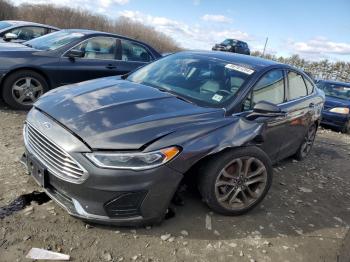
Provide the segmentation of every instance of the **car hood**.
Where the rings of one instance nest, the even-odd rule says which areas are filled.
[[[37,50],[18,43],[10,42],[0,42],[0,52],[6,51],[7,52],[11,52],[28,51],[28,52],[39,51]]]
[[[350,108],[350,98],[349,100],[345,99],[338,98],[330,96],[326,96],[326,100],[324,106],[326,108],[342,107],[346,107]]]
[[[196,123],[216,120],[224,117],[224,110],[216,108],[204,108],[184,101],[170,94],[148,86],[134,83],[115,77],[108,77],[89,81],[56,89],[48,93],[36,102],[35,107],[55,119],[82,139],[93,149],[127,149],[132,150],[141,149],[146,145],[177,131],[190,126]]]

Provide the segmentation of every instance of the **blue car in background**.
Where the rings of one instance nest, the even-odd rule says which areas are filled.
[[[316,83],[319,89],[323,90],[326,96],[326,99],[322,113],[322,124],[328,125],[339,129],[345,133],[350,133],[350,83],[339,82],[327,80],[318,80]]]

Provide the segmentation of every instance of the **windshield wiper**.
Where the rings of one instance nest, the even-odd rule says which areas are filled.
[[[159,87],[156,88],[162,92],[166,92],[172,95],[181,100],[189,103],[194,104],[193,102],[188,99],[185,98],[181,96],[174,92],[172,92],[168,89]]]
[[[34,47],[32,45],[23,43],[23,45],[24,45],[31,48]]]

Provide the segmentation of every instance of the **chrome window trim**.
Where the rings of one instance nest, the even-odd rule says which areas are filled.
[[[66,56],[66,54],[78,46],[82,44],[87,41],[90,41],[91,39],[98,38],[107,38],[112,39],[116,42],[115,43],[117,49],[117,42],[118,38],[116,38],[108,36],[97,36],[89,38],[83,40],[69,49],[70,50],[65,51],[61,56],[61,58],[70,58]],[[79,59],[89,60],[93,60],[110,61],[117,61],[119,60],[114,57],[114,59],[110,59],[92,58],[87,58],[83,57],[85,58],[81,58]]]
[[[151,62],[155,60],[155,59],[152,53],[145,45],[139,43],[132,40],[120,39],[121,43],[121,48],[123,48],[122,46],[122,42],[125,41],[131,42],[141,46],[146,50],[151,58],[151,60],[147,62],[141,61],[129,61],[121,60],[119,61],[128,62],[140,63],[144,63],[146,64]]]
[[[109,36],[96,36],[89,38],[85,39],[72,47],[66,51],[61,55],[61,58],[70,58],[66,56],[67,53],[75,48],[81,44],[92,39],[97,38],[109,38],[115,40],[116,44],[116,48],[117,46],[117,40],[120,40],[121,43],[123,40],[126,41],[134,42],[134,41],[132,40],[126,40],[121,38]],[[155,60],[155,59],[152,53],[146,46],[137,42],[135,42],[137,44],[140,45],[146,49],[146,50],[149,54],[151,58],[151,61],[147,62],[137,61],[125,61],[121,59],[117,59],[116,56],[114,59],[110,59],[92,58],[82,58],[80,59],[92,60],[111,61],[133,62],[144,63],[149,63]]]

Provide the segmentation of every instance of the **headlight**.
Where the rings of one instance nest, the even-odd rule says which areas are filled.
[[[125,153],[103,152],[85,153],[86,157],[96,165],[102,168],[118,169],[122,169],[143,170],[153,168],[164,164],[174,158],[181,150],[177,147],[170,147],[156,151],[145,153]]]
[[[338,107],[336,108],[332,108],[330,111],[330,112],[342,114],[349,114],[349,108]]]

